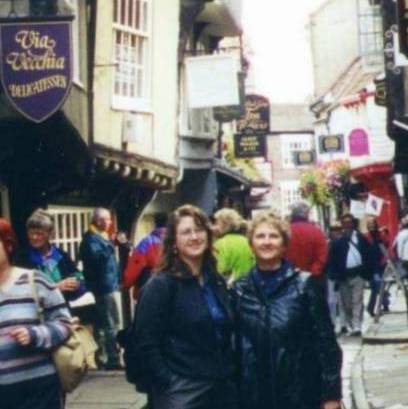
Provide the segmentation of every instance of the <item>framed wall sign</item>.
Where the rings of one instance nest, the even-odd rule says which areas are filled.
[[[294,158],[294,162],[296,166],[303,166],[312,165],[315,161],[315,156],[314,151],[310,150],[306,150],[302,151],[297,151],[293,152]]]
[[[340,134],[335,134],[337,135],[320,135],[319,138],[319,147],[320,153],[333,153],[344,152],[344,135]]]

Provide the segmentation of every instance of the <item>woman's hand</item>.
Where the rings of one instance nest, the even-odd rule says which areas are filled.
[[[25,346],[29,345],[31,340],[30,334],[27,328],[25,327],[18,327],[11,331],[11,335],[20,345]]]
[[[70,278],[67,278],[58,282],[57,285],[59,289],[63,292],[71,292],[76,291],[79,287],[80,283],[78,282],[80,281],[73,277],[68,277]]]
[[[326,401],[328,402],[324,402],[321,407],[323,409],[340,409],[341,407],[341,402],[339,401]]]

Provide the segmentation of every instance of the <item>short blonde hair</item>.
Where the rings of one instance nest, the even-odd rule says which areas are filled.
[[[245,233],[247,229],[247,223],[237,211],[233,209],[228,208],[224,208],[219,210],[214,214],[214,218],[216,222],[220,222],[224,226],[224,230],[221,234],[226,234],[232,232],[238,233],[239,232]]]
[[[254,232],[258,226],[264,223],[269,225],[276,229],[281,235],[283,239],[285,246],[288,245],[290,237],[290,225],[275,213],[269,210],[267,211],[261,211],[257,213],[253,218],[249,225],[248,233],[247,235],[250,242],[252,242]]]

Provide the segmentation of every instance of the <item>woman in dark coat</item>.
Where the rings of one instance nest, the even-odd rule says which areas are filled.
[[[237,409],[236,387],[232,379],[234,372],[232,349],[232,331],[233,319],[228,294],[224,280],[215,271],[215,260],[211,251],[211,232],[208,218],[201,210],[193,206],[186,205],[177,209],[170,215],[166,235],[164,239],[162,261],[157,274],[153,276],[143,288],[137,307],[134,329],[134,345],[143,378],[143,382],[149,393],[149,401],[154,409]]]
[[[249,239],[257,261],[257,265],[248,276],[240,280],[235,285],[233,295],[237,319],[237,342],[239,354],[240,384],[242,409],[336,409],[340,407],[341,391],[341,351],[337,344],[326,302],[310,275],[293,268],[284,257],[289,237],[288,226],[268,211],[256,215],[249,229]]]

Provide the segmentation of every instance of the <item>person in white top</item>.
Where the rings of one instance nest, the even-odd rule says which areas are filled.
[[[394,247],[396,250],[397,256],[401,263],[406,273],[408,274],[408,214],[401,219],[400,224],[401,225],[400,230],[394,242]]]
[[[373,272],[372,259],[369,244],[362,234],[358,230],[356,223],[352,215],[346,214],[341,217],[341,221],[343,232],[342,236],[333,242],[330,249],[329,260],[329,268],[332,279],[338,284],[339,290],[340,317],[341,333],[345,334],[350,331],[350,335],[357,336],[361,336],[363,313],[364,280],[369,280]]]

